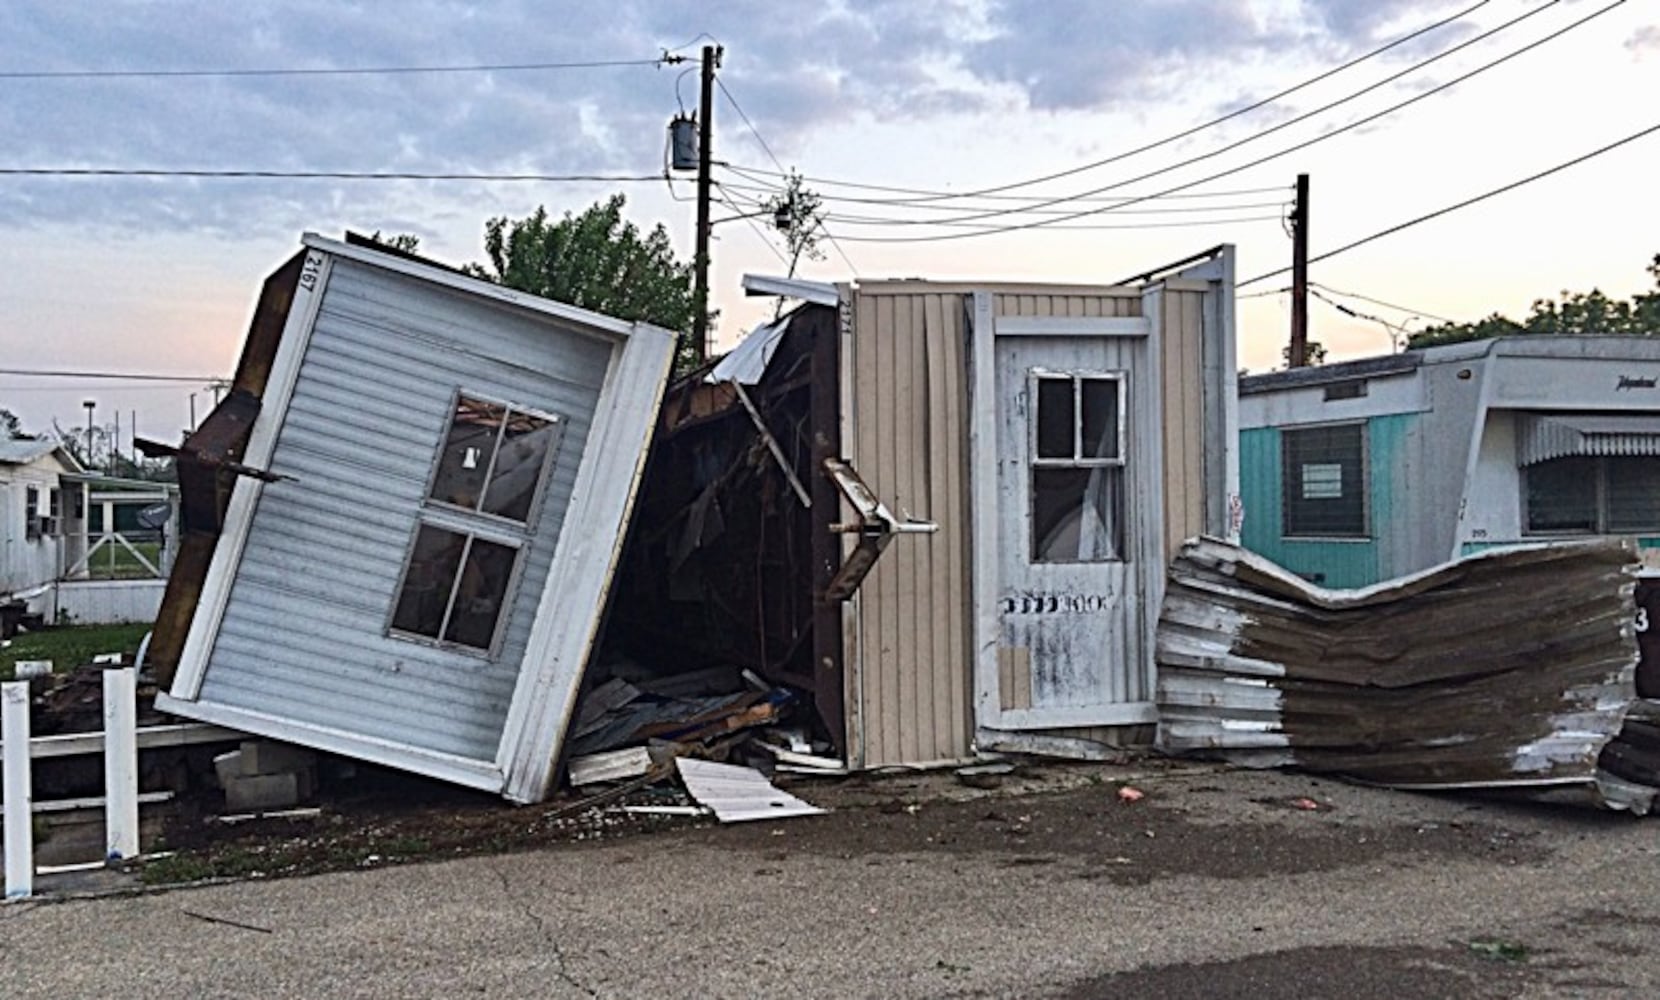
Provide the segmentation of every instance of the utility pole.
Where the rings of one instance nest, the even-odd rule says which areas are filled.
[[[1293,264],[1291,329],[1288,356],[1288,367],[1297,368],[1308,365],[1308,248],[1309,220],[1309,174],[1303,173],[1297,176],[1295,205],[1291,218],[1293,230]]]
[[[699,117],[696,239],[694,261],[694,319],[693,340],[696,359],[701,364],[708,356],[708,282],[710,229],[712,119],[715,76],[723,51],[720,46],[704,46],[701,51],[701,81]]]

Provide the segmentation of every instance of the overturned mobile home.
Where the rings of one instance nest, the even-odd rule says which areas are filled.
[[[1187,545],[1173,566],[1158,637],[1160,744],[1173,751],[1212,754],[1249,766],[1292,766],[1394,787],[1507,789],[1542,798],[1583,801],[1646,814],[1660,787],[1660,731],[1653,723],[1653,704],[1638,699],[1638,652],[1632,617],[1632,593],[1640,563],[1633,544],[1612,539],[1488,551],[1392,581],[1348,592],[1322,589],[1237,546],[1203,538]]]
[[[598,625],[674,348],[674,334],[530,296],[384,250],[306,236],[303,249],[266,281],[229,396],[178,451],[184,535],[150,652],[167,692],[156,703],[164,711],[531,800],[547,794],[562,734]]]

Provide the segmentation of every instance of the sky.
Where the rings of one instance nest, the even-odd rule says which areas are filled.
[[[1237,246],[1241,282],[1290,264],[1284,220],[1297,173],[1311,175],[1310,245],[1315,255],[1555,166],[1660,123],[1660,0],[821,0],[613,0],[603,3],[292,0],[233,4],[160,0],[9,0],[0,22],[0,368],[188,376],[180,383],[0,375],[0,402],[33,431],[82,426],[89,399],[97,422],[172,441],[213,403],[209,380],[231,373],[260,284],[309,231],[413,233],[427,255],[456,264],[482,260],[487,219],[580,210],[619,191],[641,229],[662,225],[689,259],[694,217],[692,174],[664,179],[666,123],[696,105],[700,46],[722,45],[712,153],[718,164],[711,290],[722,349],[771,312],[771,303],[742,296],[743,273],[783,273],[777,238],[747,214],[792,169],[826,200],[822,259],[801,261],[800,276],[831,281],[905,276],[1111,283],[1225,241]],[[1313,264],[1310,277],[1363,320],[1311,302],[1311,334],[1334,360],[1389,352],[1398,334],[1438,320],[1524,315],[1533,299],[1595,288],[1621,298],[1653,287],[1645,268],[1660,249],[1660,132],[1523,187]],[[1256,372],[1279,366],[1290,319],[1283,274],[1240,287],[1240,364]],[[585,175],[638,179],[600,182],[70,176],[19,170],[116,170]],[[1450,22],[1256,109],[1249,106],[1444,19]]]

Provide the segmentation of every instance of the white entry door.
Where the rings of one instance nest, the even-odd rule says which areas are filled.
[[[1152,639],[1162,539],[1161,464],[1158,381],[1150,354],[1148,324],[1140,318],[995,317],[991,295],[976,296],[972,451],[977,615],[977,726],[984,730],[1025,730],[1136,724],[1157,721],[1153,697]]]

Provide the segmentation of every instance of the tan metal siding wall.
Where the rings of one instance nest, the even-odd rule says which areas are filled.
[[[854,627],[846,654],[857,720],[850,729],[864,741],[851,749],[854,761],[865,768],[960,759],[971,753],[973,726],[970,552],[967,371],[963,293],[899,289],[857,293],[852,341],[852,440],[843,443],[864,479],[897,513],[939,523],[939,533],[896,538],[860,588]],[[998,294],[995,298],[998,315],[1041,316],[1136,316],[1142,308],[1137,293],[1119,294]]]
[[[1202,534],[1205,528],[1205,412],[1203,396],[1203,291],[1167,290],[1162,295],[1161,357],[1164,405],[1165,518],[1167,555],[1174,556],[1186,539]]]
[[[969,691],[966,463],[966,370],[964,361],[962,296],[954,294],[883,294],[859,296],[854,335],[856,438],[852,461],[867,482],[897,513],[940,523],[938,534],[902,536],[893,543],[860,588],[857,647],[858,699],[864,730],[863,764],[868,767],[952,759],[966,754],[970,740]]]

